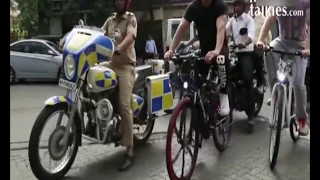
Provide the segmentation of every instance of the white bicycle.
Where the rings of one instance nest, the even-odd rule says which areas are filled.
[[[276,82],[273,88],[271,98],[272,98],[271,105],[271,112],[269,120],[271,132],[270,133],[269,156],[269,164],[271,169],[273,170],[276,164],[279,150],[280,140],[281,134],[281,130],[288,127],[288,122],[290,122],[289,126],[290,128],[290,134],[293,141],[295,142],[300,138],[299,131],[299,124],[295,116],[295,108],[293,88],[292,81],[292,65],[295,60],[295,56],[302,56],[302,52],[289,52],[275,49],[269,46],[265,53],[270,52],[280,54],[280,60],[278,64],[278,69],[277,73]],[[284,60],[284,56],[288,56],[288,59]]]

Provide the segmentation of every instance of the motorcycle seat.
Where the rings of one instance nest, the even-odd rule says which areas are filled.
[[[139,74],[150,71],[152,72],[152,66],[150,65],[143,65],[139,66],[136,66],[135,69],[135,73],[138,74]]]

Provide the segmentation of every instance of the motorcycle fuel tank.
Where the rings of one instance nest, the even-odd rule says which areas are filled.
[[[117,83],[116,73],[112,70],[111,69],[104,66],[94,66],[89,69],[87,76],[87,83],[91,85],[92,87],[92,91],[98,93],[96,92],[100,92],[108,90],[116,87],[118,82]]]

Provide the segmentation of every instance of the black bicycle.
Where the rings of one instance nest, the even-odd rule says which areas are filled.
[[[220,84],[217,71],[215,67],[211,65],[208,75],[204,78],[199,72],[198,62],[205,59],[198,56],[199,53],[190,53],[192,54],[181,56],[177,55],[172,59],[184,59],[189,61],[191,65],[190,77],[186,88],[187,92],[177,105],[173,112],[168,126],[166,146],[166,161],[168,174],[171,180],[179,180],[181,179],[186,180],[190,179],[193,173],[197,159],[199,147],[201,148],[203,138],[208,139],[212,133],[214,143],[217,149],[221,152],[225,150],[228,146],[230,137],[232,120],[232,109],[230,106],[230,112],[229,116],[221,117],[218,112],[220,103],[219,96]],[[181,174],[176,173],[173,166],[181,153],[183,153]],[[177,138],[177,143],[181,146],[177,155],[173,158],[172,156],[173,138]],[[185,172],[186,159],[185,155],[187,152],[190,156],[191,160],[190,167],[186,173]],[[191,110],[191,121],[187,123],[186,119],[188,110]],[[177,119],[181,113],[180,122],[177,125]],[[217,62],[222,60],[218,58],[225,58],[220,56],[217,58]],[[189,130],[185,127],[189,124]],[[220,140],[220,136],[222,136],[222,140]],[[191,149],[191,148],[193,148],[193,153]]]

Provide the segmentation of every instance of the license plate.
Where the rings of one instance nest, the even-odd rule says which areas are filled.
[[[76,83],[71,82],[63,79],[60,79],[59,82],[59,86],[69,89],[74,90],[76,89]]]

